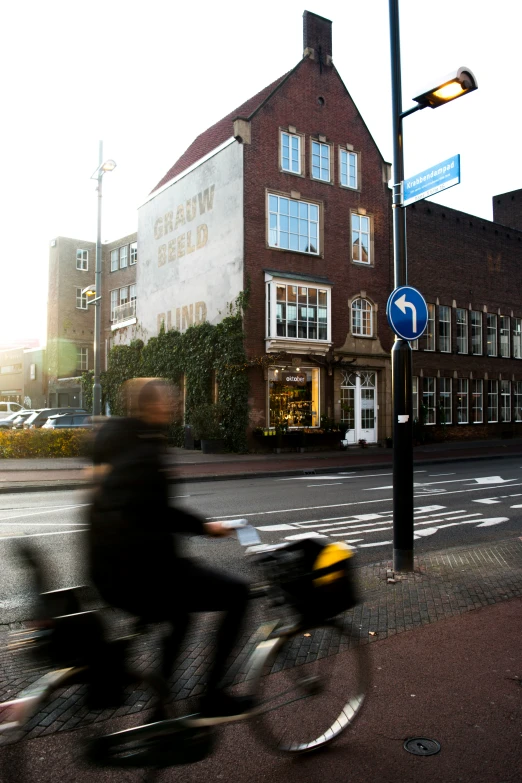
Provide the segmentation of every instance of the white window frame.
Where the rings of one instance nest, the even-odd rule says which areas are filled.
[[[110,299],[111,319],[110,317],[111,322],[114,321],[115,316],[114,312],[115,308],[119,305],[119,289],[117,288],[110,291]]]
[[[129,300],[129,286],[122,286],[119,290],[119,303],[120,305],[127,304]]]
[[[435,333],[435,304],[427,303],[428,317],[427,325],[425,333],[425,345],[424,350],[431,352],[435,351],[436,344]]]
[[[116,272],[119,268],[119,250],[120,249],[116,248],[112,250],[111,251],[110,261],[111,265],[111,272]]]
[[[469,380],[466,378],[459,378],[457,384],[457,424],[469,424]]]
[[[76,287],[76,309],[86,310],[88,309],[87,294],[85,293],[82,294],[82,287]]]
[[[339,179],[341,187],[344,187],[353,190],[359,190],[359,177],[358,168],[359,162],[358,157],[358,153],[353,151],[341,148],[339,150]]]
[[[77,347],[77,370],[80,370],[82,372],[89,370],[88,363],[88,347]]]
[[[522,423],[522,381],[515,381],[513,385],[514,407],[514,423]]]
[[[508,380],[500,380],[500,421],[505,422],[511,422],[511,382]]]
[[[444,424],[452,424],[452,378],[441,377],[439,380],[439,406],[444,410],[446,420]],[[440,405],[442,401],[443,405]]]
[[[483,355],[483,316],[481,311],[475,311],[471,310],[471,345],[472,355]],[[478,343],[480,350],[476,351],[474,346]]]
[[[358,297],[351,302],[351,330],[353,335],[357,337],[373,337],[373,307],[370,301],[366,298]],[[357,325],[357,320],[360,323]]]
[[[498,380],[487,380],[487,419],[488,423],[497,423],[499,420],[499,399]],[[491,419],[491,415],[496,417]],[[490,414],[491,410],[493,414]]]
[[[436,378],[425,376],[422,379],[422,403],[427,407],[427,412],[425,424],[430,426],[436,424]],[[427,398],[428,404],[426,401]]]
[[[522,359],[522,319],[514,317],[512,320],[513,358],[516,359]]]
[[[331,286],[311,281],[303,281],[272,277],[266,275],[266,334],[268,340],[293,341],[297,344],[312,343],[322,345],[331,342]],[[327,325],[326,338],[297,337],[299,318],[296,322],[296,336],[278,335],[277,302],[277,286],[284,286],[298,288],[314,289],[318,291],[325,291],[327,304],[326,309]],[[285,317],[286,332],[288,332],[289,319]],[[317,331],[319,334],[319,312],[317,312]],[[288,289],[286,295],[286,306],[288,309]],[[305,306],[296,302],[296,308]],[[319,311],[319,304],[317,302],[317,310]],[[310,309],[307,303],[306,308]]]
[[[487,326],[486,334],[487,338],[486,349],[486,355],[489,357],[496,357],[498,354],[498,318],[496,314],[492,313],[487,313],[486,318],[486,328]]]
[[[302,136],[296,133],[290,133],[289,131],[281,130],[280,133],[280,167],[283,172],[301,176],[302,174]],[[297,159],[298,169],[293,169],[294,158],[293,160],[294,146],[295,141],[297,144]],[[288,166],[285,166],[285,160],[284,151],[286,145],[288,147]],[[288,139],[288,145],[285,144],[285,139]]]
[[[119,268],[122,269],[128,267],[128,246],[125,245],[119,248]]]
[[[372,255],[372,220],[371,216],[361,214],[357,212],[351,212],[351,243],[350,247],[351,261],[356,264],[371,265],[373,260]],[[367,237],[367,261],[360,258],[355,258],[355,254],[354,249],[357,242],[359,242],[358,247],[358,255],[361,256],[361,237]]]
[[[440,352],[451,353],[451,309],[449,306],[439,305],[439,348]]]
[[[137,262],[137,242],[134,242],[130,244],[129,249],[130,258],[129,259],[129,265],[135,265]]]
[[[500,356],[504,358],[510,358],[510,340],[511,332],[510,317],[505,315],[499,315],[500,349]]]
[[[298,199],[294,199],[282,194],[267,191],[268,244],[270,248],[311,255],[320,255],[321,205],[316,202]],[[300,249],[301,238],[306,239],[308,249],[311,245],[315,238],[317,246],[316,250]],[[302,222],[308,223],[307,235],[301,234]],[[288,237],[288,247],[281,245],[282,237],[285,233]],[[297,249],[290,246],[292,237],[297,237]],[[273,203],[270,199],[277,199],[277,212],[273,210]],[[288,213],[281,211],[281,207],[285,208],[285,202],[288,202]],[[303,215],[302,205],[306,205],[307,216]],[[312,226],[315,226],[316,237],[313,236]],[[291,204],[297,204],[297,210],[293,208]],[[315,213],[317,220],[310,215]],[[297,211],[297,215],[290,214]]]
[[[315,180],[330,183],[331,181],[331,163],[332,153],[331,144],[313,139],[311,139],[311,153],[310,166],[311,178]],[[314,168],[319,169],[317,177],[314,173]],[[319,165],[313,161],[317,158],[319,158]],[[325,159],[327,162],[327,169],[324,163]],[[325,175],[327,172],[327,178]]]
[[[471,386],[471,423],[476,424],[482,424],[484,421],[484,383],[482,379],[473,379]],[[480,418],[474,418],[475,411],[477,414]],[[479,401],[478,405],[474,404]]]
[[[469,336],[468,321],[468,311],[464,308],[456,308],[456,319],[457,341],[457,353],[463,355],[469,353],[469,345],[468,340]]]
[[[131,284],[129,287],[129,302],[135,301],[137,297],[136,294],[136,284]]]
[[[76,251],[76,269],[79,271],[88,271],[88,259],[89,251],[86,249],[81,249],[79,247]]]

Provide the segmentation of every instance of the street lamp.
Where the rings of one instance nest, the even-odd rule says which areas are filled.
[[[413,515],[413,452],[412,359],[411,345],[408,341],[396,336],[391,353],[392,363],[393,435],[393,566],[395,571],[413,571]],[[402,203],[402,194],[404,175],[403,118],[417,111],[428,107],[435,108],[476,89],[478,85],[474,76],[468,68],[463,67],[449,76],[441,83],[413,99],[417,105],[403,112],[402,108],[399,11],[398,0],[389,0],[393,130],[393,204],[394,288],[407,285],[406,211]]]
[[[88,303],[95,303],[94,367],[93,400],[93,415],[101,415],[100,358],[101,336],[101,233],[102,189],[102,179],[105,172],[113,171],[117,164],[111,159],[103,161],[103,142],[99,141],[99,166],[90,178],[97,181],[98,202],[97,223],[97,233],[94,292],[91,285],[81,292],[89,296],[94,293],[95,298]]]

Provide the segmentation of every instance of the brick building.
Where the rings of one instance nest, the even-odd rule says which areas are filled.
[[[47,403],[50,407],[67,406],[77,407],[82,405],[81,372],[94,368],[94,305],[88,305],[88,296],[81,291],[94,284],[96,249],[95,243],[66,237],[58,237],[50,242],[47,339],[47,370],[48,380]],[[135,233],[113,242],[102,245],[102,310],[101,369],[105,368],[107,353],[113,343],[113,336],[119,327],[135,322],[137,238]]]

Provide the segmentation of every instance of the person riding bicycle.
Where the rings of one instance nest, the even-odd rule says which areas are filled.
[[[128,417],[110,419],[101,427],[94,440],[93,461],[98,479],[90,511],[89,542],[89,567],[92,580],[101,595],[109,604],[134,614],[145,622],[169,622],[173,630],[163,641],[161,671],[165,680],[170,676],[189,625],[189,613],[211,611],[225,612],[216,635],[216,652],[200,710],[206,717],[242,715],[250,706],[247,697],[232,696],[224,688],[223,682],[228,658],[239,636],[249,597],[249,585],[235,576],[215,570],[180,555],[177,539],[179,534],[223,536],[231,532],[220,522],[206,522],[197,516],[169,503],[167,476],[163,464],[166,442],[165,431],[172,419],[171,388],[165,380],[148,378],[128,381],[124,387]]]

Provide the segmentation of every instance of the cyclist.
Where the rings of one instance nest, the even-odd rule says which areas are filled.
[[[252,706],[248,697],[231,696],[224,688],[223,681],[228,657],[238,639],[247,605],[249,590],[247,583],[232,575],[215,570],[179,555],[177,539],[179,533],[216,536],[228,535],[230,531],[220,522],[206,522],[194,515],[169,504],[167,478],[162,463],[166,444],[165,431],[172,418],[172,397],[170,385],[162,379],[135,379],[126,383],[125,394],[128,417],[109,419],[96,434],[93,449],[93,459],[98,480],[90,510],[89,563],[92,580],[102,596],[109,604],[130,612],[147,622],[169,622],[172,630],[163,642],[161,672],[166,680],[170,675],[189,625],[189,616],[191,612],[217,611],[225,612],[217,631],[215,655],[201,707],[202,714],[209,717],[242,715]]]

